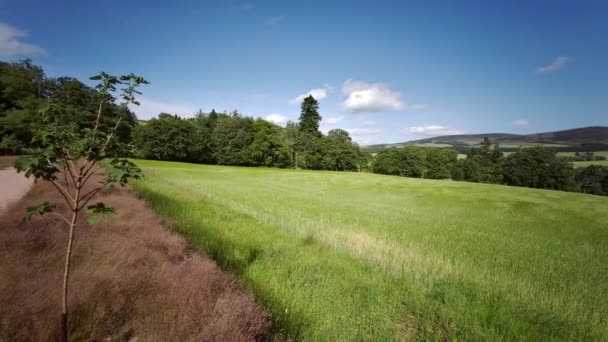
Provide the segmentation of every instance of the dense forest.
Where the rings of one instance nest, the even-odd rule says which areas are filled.
[[[506,157],[498,149],[488,138],[480,147],[468,150],[467,159],[458,159],[456,150],[449,149],[409,146],[384,150],[374,156],[359,149],[345,129],[335,129],[324,134],[318,129],[322,119],[318,103],[311,95],[302,101],[299,122],[289,122],[283,127],[259,118],[255,119],[237,112],[198,112],[191,118],[184,118],[168,113],[160,113],[157,118],[140,123],[133,112],[120,122],[119,135],[123,147],[118,151],[122,156],[151,159],[223,165],[254,166],[324,170],[369,172],[409,177],[490,183],[608,195],[608,167],[597,166],[575,169],[570,161],[590,158],[580,154],[569,158],[559,157],[554,149],[539,146],[522,148]],[[48,78],[41,67],[34,65],[29,59],[11,63],[0,62],[0,154],[21,154],[38,145],[32,138],[35,127],[46,123],[40,121],[39,111],[43,109],[48,113],[50,107],[57,119],[76,124],[82,129],[90,128],[94,122],[98,95],[96,90],[71,77]],[[120,108],[110,98],[104,105],[104,116],[110,118],[118,116]]]

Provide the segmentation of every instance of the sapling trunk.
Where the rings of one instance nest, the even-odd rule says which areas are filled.
[[[69,227],[69,234],[66,255],[64,272],[63,283],[62,307],[61,324],[61,342],[68,342],[68,287],[71,256],[76,223],[78,218],[78,208],[80,193],[80,184],[78,184],[76,190],[76,195],[74,201],[74,207]]]
[[[52,213],[57,205],[47,202],[27,209],[24,221],[31,219],[33,215],[51,213],[61,218],[68,224],[69,232],[65,261],[63,281],[60,341],[67,342],[69,339],[68,316],[68,300],[71,257],[77,221],[81,210],[85,209],[89,215],[89,224],[95,224],[101,215],[108,215],[114,213],[114,209],[101,202],[87,207],[88,203],[102,188],[116,184],[125,185],[130,178],[138,179],[142,176],[141,169],[127,159],[113,158],[109,163],[110,171],[103,181],[83,196],[81,190],[96,171],[93,169],[97,162],[108,157],[107,151],[119,146],[115,136],[124,114],[128,113],[128,104],[139,104],[135,99],[135,94],[142,94],[135,89],[140,85],[149,83],[144,79],[133,74],[116,77],[102,72],[90,79],[103,81],[97,88],[100,96],[100,101],[94,128],[82,131],[78,126],[58,120],[60,107],[50,102],[41,109],[40,114],[44,119],[36,131],[38,141],[42,143],[42,148],[33,151],[31,155],[20,158],[15,165],[18,172],[25,172],[26,176],[49,181],[66,201],[72,213],[71,221],[59,213]],[[114,126],[104,127],[102,120],[104,104],[113,100],[112,93],[120,83],[127,87],[122,89],[121,97],[124,101],[120,107],[122,111]],[[63,169],[65,186],[59,183],[57,175]],[[74,197],[71,193],[70,180],[74,189]],[[85,161],[78,167],[80,160]],[[61,137],[56,139],[48,137]]]

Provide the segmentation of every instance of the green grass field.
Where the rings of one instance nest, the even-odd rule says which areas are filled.
[[[573,162],[575,168],[579,168],[586,167],[591,165],[608,166],[608,160],[596,161],[598,160],[594,161],[577,161]]]
[[[299,340],[539,340],[607,340],[608,333],[608,198],[581,194],[459,182],[424,180],[368,174],[209,166],[137,160],[147,177],[133,185],[134,190],[193,244],[204,250],[225,268],[234,271],[241,280],[273,314],[276,328]]]
[[[451,144],[439,143],[418,143],[420,144],[415,144],[415,146],[424,147],[445,148],[451,148],[452,146]]]
[[[596,156],[604,156],[608,157],[608,151],[597,151],[592,153]],[[576,152],[558,152],[557,155],[560,156],[575,156]]]
[[[503,148],[511,148],[530,147],[534,146],[553,147],[555,148],[560,147],[567,147],[569,146],[564,144],[550,143],[510,143],[512,144],[506,143],[502,143],[498,145]]]

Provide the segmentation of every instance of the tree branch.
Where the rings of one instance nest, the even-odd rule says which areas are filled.
[[[73,158],[70,155],[68,150],[65,150],[65,152],[64,159],[68,161],[67,162],[69,166],[68,170],[70,171],[70,174],[72,178],[72,182],[74,187],[76,186],[75,180],[76,166],[75,166]]]
[[[98,167],[98,168],[87,174],[85,174],[85,178],[82,181],[82,185],[86,184],[86,183],[89,179],[92,176],[98,171],[102,169],[102,167]],[[92,164],[92,166],[96,164]]]
[[[52,213],[48,213],[50,214],[58,217],[64,220],[68,225],[72,223],[68,220],[68,219],[61,215],[57,213],[51,212]]]
[[[50,181],[61,194],[64,198],[72,210],[76,207],[76,205],[75,200],[72,198],[70,194],[66,192],[65,188],[55,180],[50,180]]]
[[[97,131],[98,128],[100,123],[101,115],[102,111],[103,103],[105,99],[105,97],[101,97],[103,98],[100,101],[100,102],[97,114],[94,130]]]
[[[108,136],[104,145],[101,150],[101,152],[104,152],[117,129],[124,115],[124,113],[122,113],[118,120],[116,124]],[[128,104],[132,102],[131,101],[127,101],[124,103],[125,109],[125,111],[128,110]]]
[[[69,167],[66,163],[63,168],[64,181],[66,185],[68,194],[70,190],[70,186],[68,180],[67,173],[69,173],[65,170],[70,168]]]
[[[97,162],[98,161],[94,160],[92,162],[83,173],[81,170],[80,178],[79,181],[81,181],[81,185],[84,185],[88,180],[98,169],[93,172],[89,173],[94,166],[95,166]],[[87,160],[85,163],[85,165],[83,167],[87,165],[89,161]]]
[[[79,211],[86,206],[91,199],[95,196],[95,194],[104,188],[104,186],[102,186],[92,190],[83,196],[82,195],[81,203],[82,203],[77,209],[77,211]],[[88,199],[87,197],[88,195]]]

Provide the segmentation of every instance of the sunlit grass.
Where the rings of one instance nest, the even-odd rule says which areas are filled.
[[[367,174],[207,166],[165,162],[137,161],[146,170],[146,179],[134,185],[134,189],[194,244],[206,251],[223,266],[236,272],[239,277],[273,313],[277,328],[298,339],[323,340],[465,339],[490,340],[605,339],[608,335],[608,222],[607,218],[608,198],[580,194],[448,181],[422,180]]]
[[[595,160],[597,161],[579,161],[573,162],[575,168],[581,168],[586,167],[592,165],[604,166],[608,166],[608,160],[603,160],[599,161]]]

